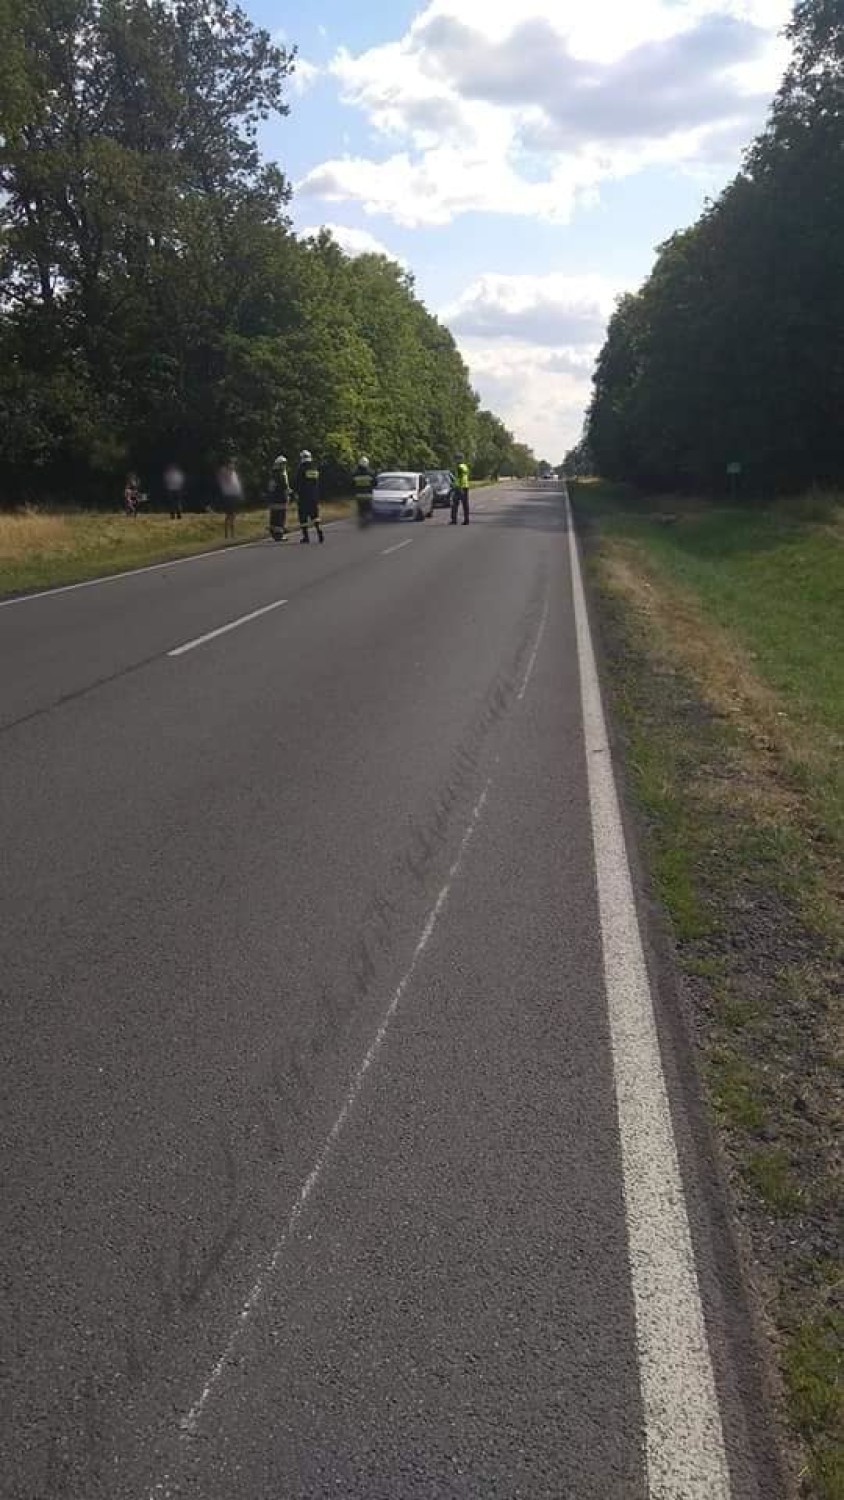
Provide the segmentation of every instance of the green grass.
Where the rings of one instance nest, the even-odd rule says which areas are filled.
[[[797,524],[779,517],[722,510],[678,521],[676,526],[655,531],[648,543],[659,562],[680,584],[690,587],[752,654],[761,675],[788,701],[791,711],[838,734],[844,733],[844,611],[844,533],[822,526]]]
[[[690,975],[715,981],[721,978],[724,972],[724,963],[722,958],[715,956],[690,954],[686,958],[684,964],[685,971]]]
[[[776,1215],[789,1215],[799,1210],[802,1200],[802,1195],[794,1180],[787,1153],[779,1147],[768,1151],[757,1151],[749,1157],[745,1169],[748,1179],[764,1202]]]
[[[732,1129],[757,1134],[762,1127],[765,1119],[765,1106],[754,1070],[726,1048],[721,1048],[712,1060],[710,1074],[716,1108],[723,1122]]]
[[[0,513],[0,595],[49,588],[229,546],[223,536],[223,516],[219,513],[186,514],[180,522],[170,520],[167,514],[143,512],[131,521],[121,513],[74,510],[51,511],[38,508],[15,513]],[[257,540],[266,534],[267,506],[240,511],[236,519],[236,543]],[[322,515],[327,521],[349,515],[353,501],[333,500],[322,504]],[[472,481],[472,488],[488,487],[490,480]],[[290,507],[289,520],[295,530],[295,507]]]
[[[839,735],[844,729],[844,653],[837,649],[844,636],[844,496],[824,503],[821,522],[805,520],[806,509],[797,501],[792,508],[709,507],[682,501],[660,501],[656,510],[638,498],[627,504],[624,490],[586,486],[577,491],[579,505],[611,519],[616,531],[645,539],[654,559],[678,582],[692,589],[755,657],[760,672],[798,708]]]
[[[39,509],[0,515],[0,595],[58,586],[228,546],[223,537],[223,515],[215,513],[186,514],[181,521],[172,521],[167,514],[151,513],[130,519],[121,514],[92,511],[48,511]],[[255,540],[266,534],[267,510],[265,506],[237,514],[235,542]],[[332,501],[322,508],[327,520],[348,513],[348,503]]]
[[[622,728],[632,789],[641,810],[643,843],[655,891],[668,915],[712,1107],[731,1170],[733,1190],[776,1324],[790,1429],[800,1446],[801,1494],[814,1500],[844,1500],[840,1369],[842,1325],[831,1318],[829,1263],[840,1283],[837,1234],[841,1192],[835,1169],[841,1098],[840,1058],[844,859],[844,540],[840,501],[818,496],[767,511],[638,496],[626,487],[580,482],[570,486],[578,518],[591,520],[589,554],[615,712]]]
[[[730,1031],[739,1031],[750,1025],[759,1018],[759,1008],[755,1003],[743,998],[738,998],[727,995],[722,999],[720,1018],[724,1026]]]
[[[760,679],[781,699],[782,729],[815,744],[809,762],[794,760],[789,771],[819,802],[828,832],[844,848],[844,516],[844,497],[814,496],[770,508],[713,506],[673,499],[651,501],[621,487],[587,484],[575,487],[578,508],[601,519],[616,534],[645,546],[653,566],[676,586],[688,591],[749,656]]]
[[[831,1313],[820,1321],[805,1323],[789,1342],[784,1358],[784,1373],[793,1408],[802,1431],[814,1442],[810,1462],[810,1474],[817,1490],[831,1500],[844,1500],[844,1371],[841,1351],[844,1346],[844,1318]]]

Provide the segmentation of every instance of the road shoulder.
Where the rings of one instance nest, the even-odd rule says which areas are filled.
[[[653,963],[659,973],[661,1025],[692,1037],[695,1062],[682,1086],[703,1137],[717,1135],[712,1177],[727,1177],[729,1205],[721,1237],[722,1285],[744,1280],[769,1357],[764,1382],[783,1415],[794,1491],[828,1500],[841,1495],[840,1422],[834,1379],[840,1331],[836,1301],[834,1122],[837,1081],[833,1044],[835,987],[841,960],[829,904],[819,899],[828,850],[813,847],[810,809],[786,818],[785,799],[797,795],[781,763],[773,780],[769,761],[749,752],[733,721],[720,711],[699,668],[706,614],[695,622],[695,650],[681,651],[693,633],[679,630],[676,598],[665,615],[658,606],[668,584],[656,567],[647,568],[590,504],[589,494],[574,492],[581,530],[586,536],[593,613],[621,761],[626,765],[627,815],[647,869],[642,874]],[[754,1333],[749,1329],[742,1364],[752,1385]],[[666,1050],[682,1058],[683,1045]]]

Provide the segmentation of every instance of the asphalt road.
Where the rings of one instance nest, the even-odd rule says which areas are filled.
[[[773,1500],[781,1491],[720,1181],[698,1106],[685,1031],[638,891],[659,1041],[620,1041],[624,1008],[635,1004],[636,953],[611,948],[616,870],[601,884],[601,773],[613,778],[605,745],[584,738],[582,618],[578,635],[564,500],[556,491],[478,491],[471,527],[333,528],[324,547],[264,544],[0,607],[0,825],[2,829],[3,1421],[1,1494],[9,1500],[292,1500],[296,1497],[569,1497],[573,1500]],[[669,1106],[655,1137],[644,1127],[661,1055]],[[647,1212],[647,1164],[666,1190],[666,1241]],[[671,1403],[697,1427],[688,1441],[665,1415]]]

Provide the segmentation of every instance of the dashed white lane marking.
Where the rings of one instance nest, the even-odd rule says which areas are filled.
[[[388,556],[411,544],[414,538],[409,538],[384,550],[381,555],[384,556]]]
[[[569,499],[565,493],[593,840],[621,1151],[623,1182],[644,1421],[648,1496],[655,1500],[730,1500],[730,1480],[713,1368],[706,1332],[685,1200],[612,765]]]
[[[491,785],[489,779],[474,807],[453,864],[424,924],[408,968],[396,988],[373,1040],[353,1079],[347,1095],[312,1169],[302,1185],[270,1257],[245,1299],[230,1337],[222,1353],[208,1376],[200,1394],[179,1425],[183,1440],[195,1436],[207,1406],[235,1358],[241,1340],[254,1314],[264,1299],[270,1283],[278,1269],[286,1246],[320,1178],[359,1096],[367,1074],[378,1056],[400,1003],[429,944],[482,816]],[[157,1494],[153,1488],[150,1499]]]
[[[549,597],[545,604],[537,636],[517,697],[517,701],[523,701],[532,676],[546,627],[549,609]]]
[[[169,657],[178,657],[239,627],[273,611],[287,604],[288,599],[280,599],[213,630],[208,632],[173,649],[167,653]]]

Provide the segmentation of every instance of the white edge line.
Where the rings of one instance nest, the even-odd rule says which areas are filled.
[[[384,556],[388,556],[409,545],[413,542],[414,538],[407,538],[407,539],[384,550],[381,555]]]
[[[253,541],[238,543],[233,547],[215,546],[188,556],[128,569],[109,575],[105,575],[62,586],[51,587],[1,600],[0,609],[7,607],[50,598],[63,594],[123,580],[153,571],[158,571],[213,558],[227,557],[265,543],[266,539],[260,538]]]
[[[550,599],[550,595],[546,600],[536,640],[517,697],[518,702],[523,701],[532,676],[542,642],[548,618]]]
[[[302,1185],[279,1238],[261,1274],[257,1277],[242,1306],[231,1335],[221,1355],[213,1367],[198,1398],[179,1424],[182,1440],[195,1436],[206,1407],[234,1357],[239,1342],[254,1312],[264,1298],[269,1282],[276,1272],[286,1245],[313,1192],[360,1093],[366,1076],[381,1050],[392,1021],[430,941],[483,813],[491,785],[490,777],[474,807],[457,853],[446,880],[427,917],[407,970],[397,986],[373,1040],[354,1077],[341,1109],[310,1172]]]
[[[269,604],[187,642],[167,652],[168,657],[176,658],[243,625],[287,604],[288,599],[280,599]]]
[[[0,609],[35,601],[49,599],[65,593],[125,580],[153,571],[165,570],[186,564],[212,559],[233,556],[256,547],[267,547],[269,537],[260,537],[250,541],[238,542],[232,547],[215,545],[205,550],[182,557],[122,570],[116,573],[83,580],[70,584],[46,588],[0,600]],[[335,520],[323,522],[323,529],[344,524],[348,518],[342,517]]]
[[[645,1430],[646,1490],[651,1500],[729,1500],[731,1489],[715,1379],[707,1337],[681,1175],[610,752],[569,498],[565,491],[589,796],[622,1165],[623,1184]]]

